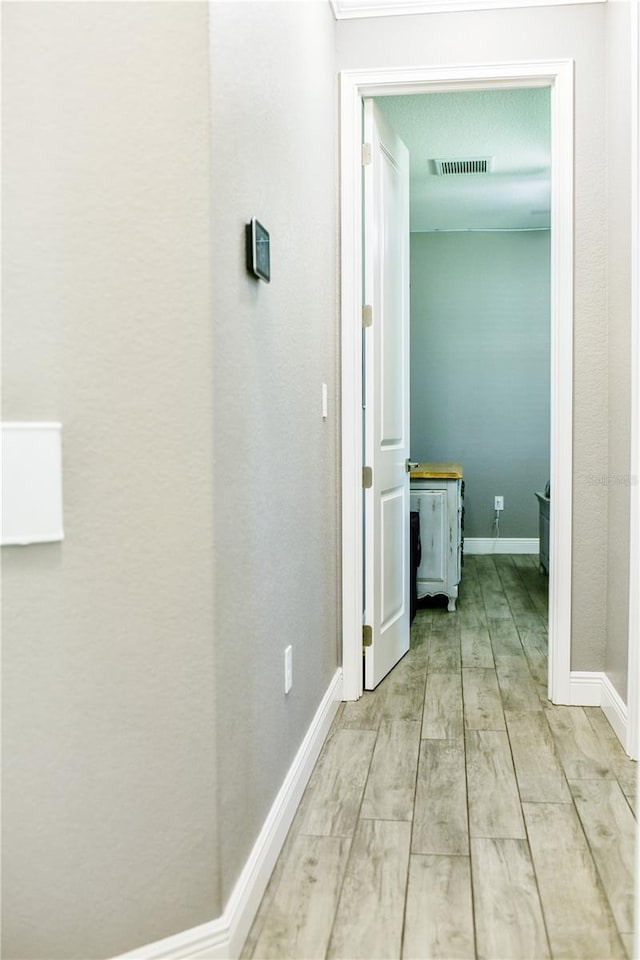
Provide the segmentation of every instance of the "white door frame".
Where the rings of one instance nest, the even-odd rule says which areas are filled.
[[[364,97],[449,91],[545,86],[551,87],[551,425],[550,476],[551,488],[549,599],[549,697],[555,703],[570,703],[572,520],[573,261],[573,60],[468,65],[351,70],[340,73],[341,192],[342,504],[342,578],[343,700],[356,700],[362,695],[363,530],[362,499],[362,265],[363,261],[361,171],[362,128],[361,103]]]
[[[640,13],[637,2],[631,5],[631,116],[630,120],[631,138],[631,444],[630,467],[630,530],[629,619],[626,752],[636,760],[640,754],[640,597],[638,586],[640,579],[640,348],[640,179]],[[640,950],[640,930],[636,922],[637,945]],[[640,888],[640,859],[636,883]],[[637,847],[640,852],[640,830]]]

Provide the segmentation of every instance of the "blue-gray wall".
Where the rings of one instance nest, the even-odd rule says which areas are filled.
[[[537,537],[538,513],[534,492],[543,488],[549,477],[550,372],[549,231],[498,233],[414,233],[411,237],[411,455],[414,460],[438,460],[462,462],[465,474],[465,536],[469,538],[492,537],[494,494],[505,496],[505,509],[500,522],[501,537]]]

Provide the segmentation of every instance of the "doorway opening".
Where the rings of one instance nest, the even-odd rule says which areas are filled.
[[[549,224],[551,229],[550,458],[550,480],[553,493],[549,533],[549,697],[556,703],[570,703],[570,660],[571,476],[572,295],[572,157],[572,102],[573,68],[571,60],[549,63],[489,65],[468,67],[346,72],[341,75],[342,194],[342,323],[343,557],[343,699],[357,699],[362,693],[362,595],[363,591],[361,503],[362,451],[361,281],[363,265],[361,175],[361,113],[363,99],[426,93],[548,88],[551,119],[551,197]]]

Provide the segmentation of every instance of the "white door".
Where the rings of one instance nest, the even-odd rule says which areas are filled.
[[[372,643],[365,648],[365,689],[373,689],[408,650],[410,622],[409,597],[409,475],[406,468],[409,456],[409,160],[407,148],[385,121],[373,100],[364,100],[364,141],[370,145],[370,162],[364,165],[365,304],[372,307],[372,325],[364,330],[364,406],[365,464],[372,468],[372,486],[365,491],[365,623],[372,628]]]

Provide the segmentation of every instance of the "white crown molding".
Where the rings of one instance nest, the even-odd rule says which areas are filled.
[[[604,3],[608,0],[329,0],[336,20],[372,17],[410,15],[437,13],[468,12],[491,9],[504,9],[558,5],[593,3]]]

